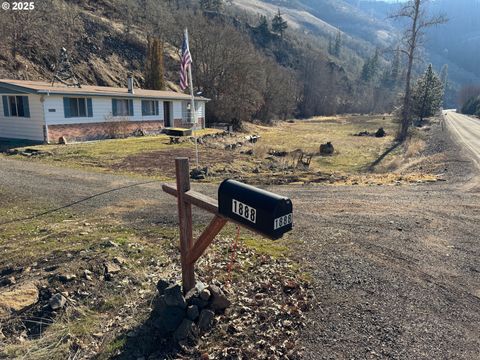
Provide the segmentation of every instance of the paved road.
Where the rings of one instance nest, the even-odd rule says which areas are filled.
[[[480,119],[478,119],[451,111],[446,111],[446,123],[459,142],[469,151],[476,163],[480,166]]]

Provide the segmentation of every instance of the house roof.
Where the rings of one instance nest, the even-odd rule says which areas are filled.
[[[189,100],[191,99],[190,95],[185,94],[172,91],[168,91],[148,90],[137,88],[134,89],[134,94],[130,94],[127,88],[121,88],[97,86],[82,85],[81,88],[75,87],[70,87],[57,82],[52,87],[52,84],[47,82],[41,81],[15,80],[5,79],[0,79],[0,86],[5,86],[14,90],[23,91],[28,93],[47,94],[70,95],[97,96],[120,97],[147,98],[156,98],[176,100]],[[209,99],[202,97],[196,97],[196,100],[201,100],[208,101]]]

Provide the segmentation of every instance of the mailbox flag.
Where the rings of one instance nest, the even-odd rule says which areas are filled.
[[[189,43],[187,30],[185,30],[183,43],[182,47],[181,58],[180,83],[181,90],[188,88],[189,76],[189,69],[192,63],[192,59],[191,54],[189,48]]]

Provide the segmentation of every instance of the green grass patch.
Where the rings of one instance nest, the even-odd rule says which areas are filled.
[[[289,254],[289,248],[284,244],[277,241],[274,241],[261,238],[241,238],[244,245],[254,250],[259,254],[267,255],[275,258],[284,257]]]

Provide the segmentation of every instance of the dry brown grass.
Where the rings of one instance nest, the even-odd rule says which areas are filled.
[[[426,142],[423,140],[416,137],[412,137],[406,142],[405,147],[404,158],[408,159],[419,156],[425,149],[426,147]]]

